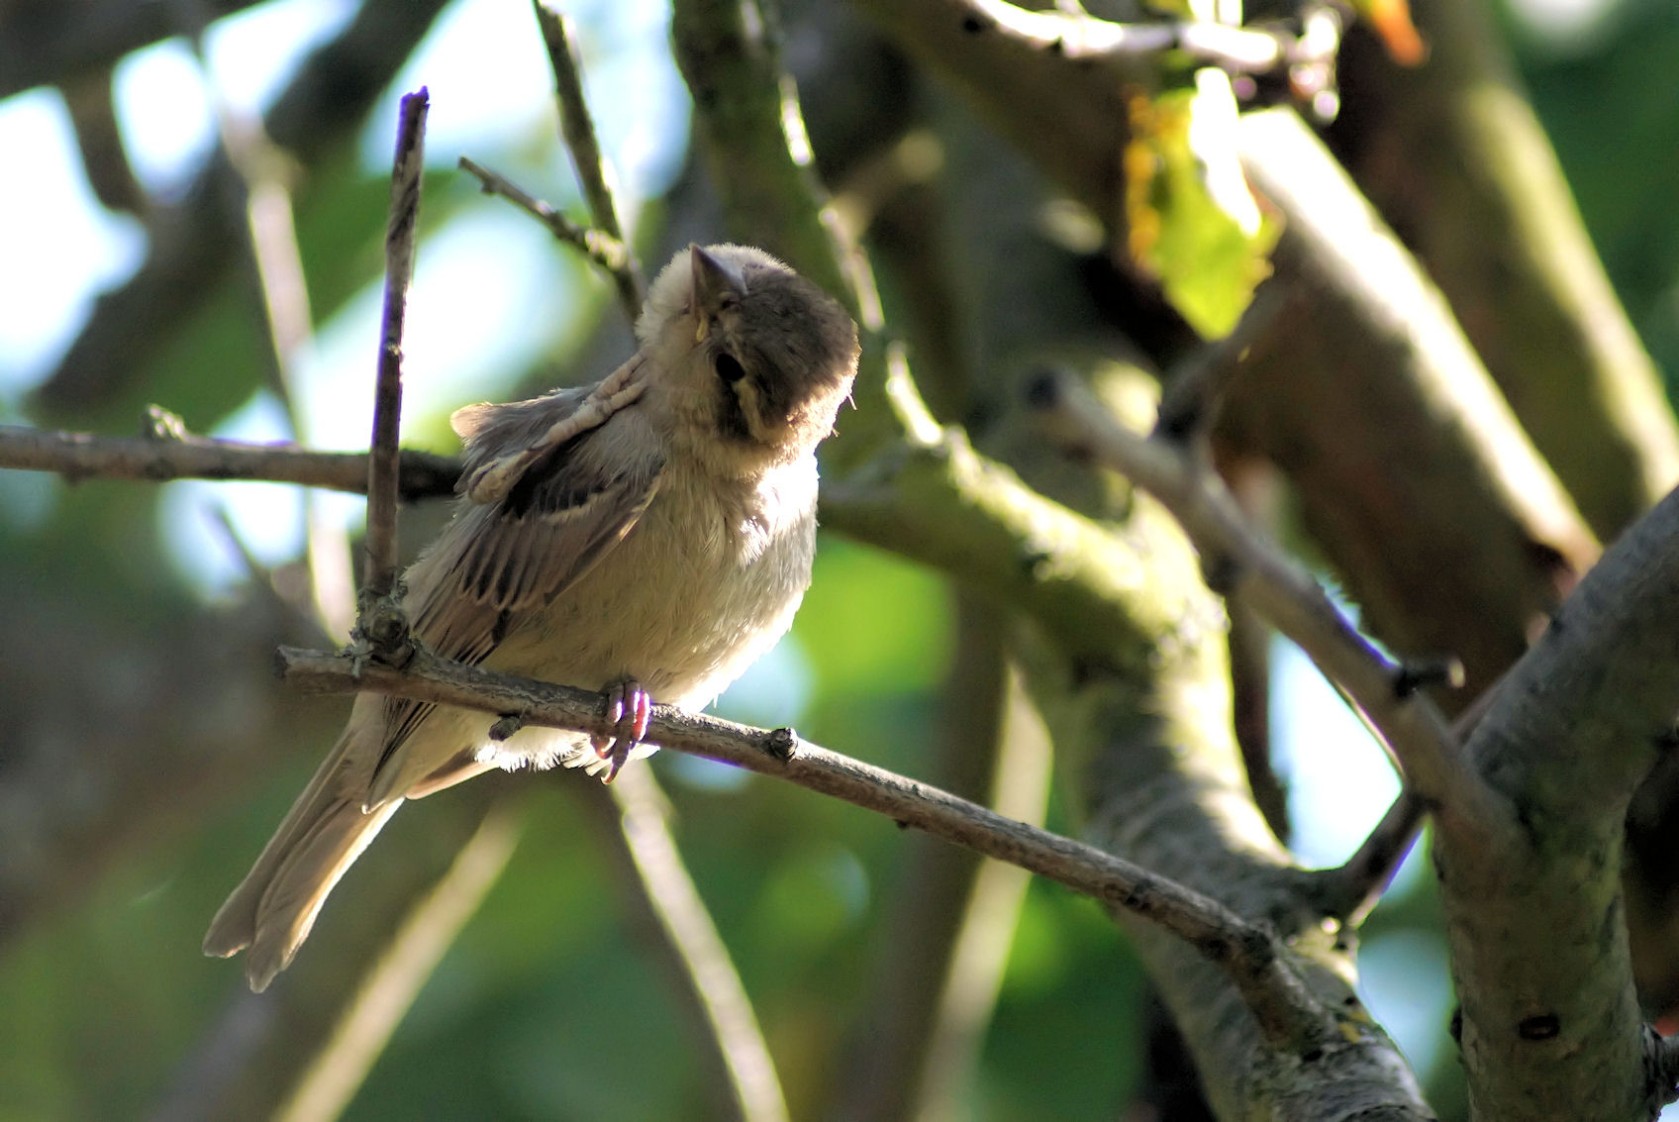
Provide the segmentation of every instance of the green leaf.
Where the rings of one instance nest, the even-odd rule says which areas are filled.
[[[1245,310],[1257,285],[1270,274],[1269,256],[1280,230],[1276,221],[1262,212],[1243,178],[1235,146],[1236,103],[1226,74],[1205,68],[1196,74],[1195,87],[1133,97],[1130,107],[1131,139],[1125,151],[1127,246],[1132,262],[1160,280],[1169,301],[1202,336],[1213,339],[1229,333]]]

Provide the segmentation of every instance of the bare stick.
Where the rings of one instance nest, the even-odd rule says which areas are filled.
[[[241,201],[249,261],[257,286],[269,347],[266,374],[285,413],[293,439],[303,440],[309,435],[295,393],[297,361],[312,339],[313,323],[308,286],[298,241],[292,183],[297,178],[292,156],[271,140],[260,116],[231,104],[215,84],[204,50],[206,37],[216,14],[207,0],[173,0],[170,6],[191,41],[210,98],[226,163],[218,172],[228,178],[230,194]],[[353,564],[346,528],[327,516],[315,497],[305,497],[304,548],[315,624],[340,637],[349,632],[356,618]]]
[[[1312,873],[1314,898],[1325,915],[1337,917],[1356,927],[1375,904],[1413,846],[1428,809],[1414,791],[1404,790],[1355,853],[1341,866]],[[1504,679],[1502,677],[1479,695],[1452,723],[1451,732],[1458,744],[1466,744],[1492,703]]]
[[[1351,927],[1357,927],[1375,904],[1412,848],[1426,816],[1423,802],[1411,790],[1402,790],[1387,812],[1351,857],[1342,865],[1312,873],[1314,902],[1324,915],[1335,917]]]
[[[74,483],[96,478],[153,482],[193,478],[221,481],[244,480],[289,483],[351,493],[365,493],[369,481],[368,454],[316,451],[285,444],[257,444],[183,434],[166,437],[117,437],[0,425],[0,468],[52,472]],[[399,461],[399,494],[406,500],[451,494],[460,473],[459,460],[424,452],[402,451]]]
[[[1052,879],[1078,892],[1155,923],[1185,940],[1231,976],[1271,1044],[1300,1054],[1337,1039],[1334,1016],[1315,1001],[1271,932],[1195,891],[1100,850],[1005,817],[943,791],[803,741],[789,729],[763,730],[656,704],[647,739],[666,748],[704,756],[770,775],[879,813],[949,841]],[[517,716],[526,724],[608,734],[601,694],[489,672],[418,652],[404,670],[333,654],[281,647],[277,657],[282,678],[315,692],[374,692]]]
[[[539,0],[533,0],[533,7],[547,50],[554,77],[563,139],[569,151],[595,226],[623,245],[625,241],[603,157],[583,90],[571,21]],[[623,267],[610,271],[630,322],[637,320],[644,297],[642,282],[632,256],[626,252]]]
[[[501,876],[519,841],[522,818],[517,800],[505,799],[495,804],[439,880],[415,904],[391,938],[383,953],[358,976],[355,992],[288,1097],[272,1115],[279,1122],[299,1122],[338,1117],[361,1086],[397,1026],[461,930],[476,913],[484,897]]]
[[[622,272],[633,268],[629,250],[622,240],[599,229],[577,225],[549,204],[533,196],[502,176],[463,156],[459,161],[460,168],[480,180],[482,193],[504,197],[537,219],[557,238],[576,249],[595,265],[615,278]]]
[[[745,1122],[785,1122],[789,1115],[773,1062],[754,1012],[731,958],[690,876],[670,830],[664,796],[650,768],[629,768],[610,786],[583,784],[579,793],[588,810],[600,822],[599,837],[619,875],[613,878],[640,919],[657,933],[655,949],[669,967],[681,1006],[695,1024],[710,1067],[705,1083],[725,1089],[733,1101],[734,1116]]]
[[[1286,300],[1277,281],[1272,280],[1257,289],[1247,309],[1230,334],[1197,350],[1168,378],[1158,410],[1157,432],[1168,437],[1180,437],[1193,431],[1208,432],[1214,428],[1223,405],[1227,386],[1240,370],[1242,356],[1275,322]]]
[[[1122,473],[1172,511],[1200,552],[1210,583],[1225,593],[1242,588],[1249,604],[1306,652],[1330,680],[1346,691],[1402,763],[1409,784],[1448,829],[1463,831],[1464,838],[1483,836],[1509,820],[1508,813],[1464,758],[1458,741],[1437,708],[1413,687],[1408,671],[1380,651],[1350,623],[1311,576],[1247,526],[1218,477],[1179,441],[1147,438],[1123,428],[1091,394],[1069,376],[1051,374],[1032,386],[1032,399],[1050,436]]]
[[[407,295],[412,276],[423,157],[424,124],[430,99],[425,87],[402,98],[393,169],[390,215],[386,241],[386,276],[373,427],[369,465],[364,606],[390,597],[395,585],[397,561],[396,509],[401,398],[402,344]]]

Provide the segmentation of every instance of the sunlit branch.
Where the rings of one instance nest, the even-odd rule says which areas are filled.
[[[550,60],[559,107],[562,138],[569,150],[596,228],[627,247],[610,183],[607,164],[599,145],[592,117],[583,90],[572,22],[539,0],[532,3]],[[625,252],[621,266],[609,270],[629,320],[633,323],[639,315],[644,297],[643,284],[632,254]]]
[[[102,479],[157,483],[189,478],[216,481],[269,481],[365,495],[368,484],[368,453],[319,451],[286,444],[260,444],[177,433],[166,436],[121,437],[0,425],[0,468],[55,473],[71,483]],[[399,456],[398,495],[405,501],[452,494],[461,469],[457,458],[404,449]]]
[[[1403,764],[1408,782],[1446,828],[1462,831],[1465,839],[1487,832],[1508,819],[1496,799],[1465,759],[1456,738],[1433,703],[1407,686],[1406,669],[1382,652],[1349,622],[1311,575],[1248,527],[1218,476],[1183,443],[1166,437],[1150,439],[1126,429],[1072,377],[1051,373],[1032,386],[1032,398],[1049,437],[1124,474],[1173,512],[1200,553],[1210,584],[1222,591],[1244,590],[1248,603],[1305,651],[1332,682],[1345,690]]]
[[[1152,922],[1185,940],[1225,971],[1243,995],[1268,1039],[1276,1046],[1300,1052],[1323,1046],[1337,1031],[1332,1017],[1323,1011],[1286,960],[1274,936],[1210,898],[1093,847],[1021,823],[940,790],[801,740],[789,729],[759,729],[655,705],[648,740],[663,747],[715,759],[787,781],[876,812],[982,854],[1020,866],[1106,904]],[[339,655],[282,648],[277,657],[282,678],[309,690],[327,692],[375,692],[516,716],[525,724],[598,733],[609,729],[601,694],[503,675],[437,659],[422,650],[403,670]]]

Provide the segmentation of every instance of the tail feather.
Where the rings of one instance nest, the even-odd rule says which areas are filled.
[[[214,917],[202,945],[206,954],[223,958],[248,949],[245,972],[251,988],[259,993],[288,965],[308,935],[330,891],[405,800],[431,794],[497,766],[466,747],[483,737],[485,717],[439,706],[390,758],[384,758],[385,710],[383,697],[360,694],[343,734],[281,823],[252,868]],[[597,775],[609,762],[574,735],[528,728],[513,735],[525,738],[520,750],[535,753],[537,735],[556,741],[548,760]],[[639,746],[633,756],[651,752],[651,746]]]
[[[354,720],[303,791],[245,878],[216,913],[203,942],[204,953],[224,958],[249,948],[245,972],[251,988],[260,993],[289,963],[306,938],[330,890],[404,801],[399,797],[362,812],[365,781],[358,783],[348,774],[353,768],[351,746],[358,725]]]

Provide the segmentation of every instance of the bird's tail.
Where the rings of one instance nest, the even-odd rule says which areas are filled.
[[[364,811],[362,802],[367,790],[366,778],[357,779],[355,740],[369,725],[354,718],[287,815],[247,875],[216,914],[203,942],[204,953],[225,958],[248,948],[245,973],[252,990],[260,993],[290,962],[308,934],[329,892],[404,800],[400,796]]]

